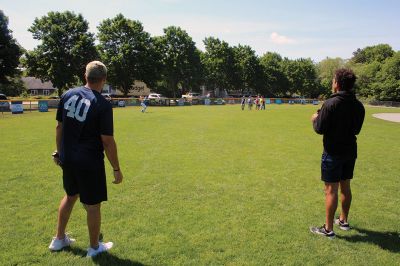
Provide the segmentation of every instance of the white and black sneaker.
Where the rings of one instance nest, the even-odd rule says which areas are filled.
[[[340,220],[340,218],[338,218],[335,220],[335,224],[338,225],[341,230],[347,231],[351,229],[349,223],[345,222]]]
[[[315,234],[316,234],[328,237],[329,239],[333,239],[335,236],[335,234],[333,230],[331,231],[326,230],[325,225],[321,226],[323,227],[310,227],[310,231]]]
[[[106,252],[112,248],[113,246],[113,242],[109,242],[103,243],[104,242],[99,242],[99,246],[95,249],[91,247],[88,248],[87,257],[94,257],[101,253]]]
[[[49,249],[52,251],[59,251],[63,249],[64,248],[69,246],[75,242],[75,239],[71,238],[66,234],[65,235],[64,239],[58,239],[57,237],[53,237],[53,238],[49,246]]]

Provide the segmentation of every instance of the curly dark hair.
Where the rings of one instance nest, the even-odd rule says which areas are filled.
[[[350,69],[345,68],[341,68],[341,69],[336,70],[335,75],[335,79],[338,84],[341,91],[353,91],[354,85],[356,81],[357,78],[353,71]]]

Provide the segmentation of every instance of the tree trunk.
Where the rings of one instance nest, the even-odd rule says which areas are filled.
[[[130,90],[130,86],[125,83],[123,84],[122,85],[122,89],[124,97],[127,97]]]
[[[172,91],[174,99],[175,97],[176,99],[176,94],[177,82],[171,79],[170,79],[169,83],[168,81],[169,90]]]

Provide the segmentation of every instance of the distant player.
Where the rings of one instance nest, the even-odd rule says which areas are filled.
[[[263,95],[261,98],[262,105],[261,103],[261,109],[264,110],[265,110],[266,106],[266,101]]]
[[[255,100],[256,111],[257,110],[259,110],[259,102],[260,104],[259,100],[259,96],[257,96]]]
[[[146,111],[148,102],[148,98],[149,97],[145,96],[142,101],[141,104],[142,107],[141,112],[144,113]]]
[[[241,100],[241,109],[244,110],[245,108],[246,100],[244,95]]]
[[[253,100],[251,96],[249,96],[247,100],[248,105],[248,109],[251,110],[252,110]]]
[[[320,111],[315,114],[311,118],[314,130],[319,134],[323,134],[323,151],[321,163],[321,178],[325,185],[325,209],[326,217],[325,224],[320,227],[310,227],[311,232],[317,234],[331,238],[335,237],[333,226],[334,221],[343,230],[350,230],[348,218],[352,197],[350,182],[353,177],[353,173],[357,156],[357,140],[356,136],[360,133],[363,123],[365,114],[365,110],[361,102],[356,99],[353,88],[356,80],[356,77],[352,70],[346,69],[340,69],[335,72],[332,87],[333,95],[325,101]],[[338,190],[340,186],[341,196],[341,212],[339,217],[335,221],[334,218],[338,203]]]

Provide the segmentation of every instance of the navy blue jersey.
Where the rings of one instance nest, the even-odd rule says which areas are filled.
[[[104,150],[101,138],[101,135],[113,136],[113,114],[111,104],[98,92],[85,87],[78,87],[67,91],[61,98],[58,108],[56,119],[62,123],[62,137],[61,142],[60,159],[63,164],[72,164],[76,166],[89,167],[99,161],[104,159]]]

